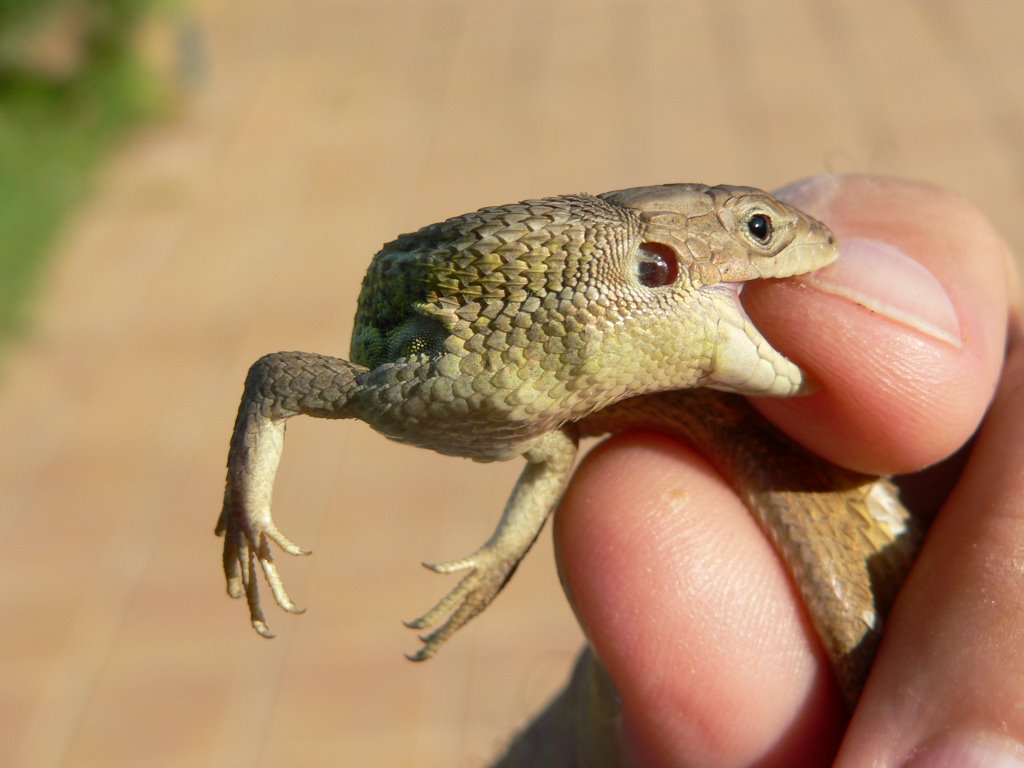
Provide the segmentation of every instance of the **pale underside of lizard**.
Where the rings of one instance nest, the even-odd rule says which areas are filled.
[[[850,705],[860,693],[889,605],[909,566],[920,535],[890,482],[832,466],[783,437],[738,395],[791,396],[807,388],[803,373],[762,338],[739,304],[739,287],[747,280],[792,276],[820,268],[836,258],[834,238],[824,225],[758,189],[677,184],[629,189],[597,196],[562,196],[485,209],[401,236],[377,253],[362,284],[350,360],[302,352],[275,353],[261,358],[250,369],[231,441],[225,497],[216,532],[224,536],[224,567],[231,596],[246,596],[254,629],[270,637],[258,590],[261,571],[279,607],[296,612],[273,563],[272,544],[293,555],[306,553],[277,530],[269,508],[288,417],[358,418],[391,439],[485,462],[523,456],[527,462],[493,534],[476,552],[460,560],[429,566],[439,573],[463,573],[458,586],[409,627],[428,631],[414,659],[426,659],[498,594],[537,536],[568,482],[580,438],[638,428],[660,429],[697,445],[726,477],[765,530],[793,575]]]

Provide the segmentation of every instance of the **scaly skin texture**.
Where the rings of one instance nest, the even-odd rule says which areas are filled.
[[[465,574],[455,589],[409,627],[428,630],[414,659],[425,659],[496,596],[528,550],[564,491],[581,438],[638,427],[661,429],[696,443],[728,477],[789,565],[851,705],[862,687],[891,597],[903,579],[919,536],[888,481],[858,475],[823,462],[781,436],[736,394],[778,396],[798,395],[805,386],[800,370],[767,343],[739,306],[738,286],[746,280],[803,274],[828,264],[837,256],[833,237],[825,226],[765,193],[751,188],[677,184],[624,190],[597,196],[565,196],[485,209],[401,236],[380,250],[369,267],[359,300],[350,361],[302,352],[271,354],[250,368],[231,443],[226,490],[217,532],[225,537],[224,564],[230,595],[247,598],[254,629],[270,637],[257,588],[261,570],[279,606],[296,612],[273,564],[271,542],[291,554],[306,554],[276,529],[269,504],[288,417],[358,418],[391,439],[485,462],[523,456],[527,463],[493,535],[470,557],[429,567],[438,572]]]

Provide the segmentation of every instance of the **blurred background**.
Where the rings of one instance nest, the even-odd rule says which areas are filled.
[[[360,423],[292,422],[275,496],[276,519],[288,536],[316,551],[311,559],[278,558],[294,598],[310,610],[300,618],[268,610],[277,639],[262,641],[249,627],[245,606],[224,596],[219,541],[212,534],[222,491],[227,442],[246,367],[261,354],[286,348],[345,355],[363,268],[384,241],[452,214],[531,197],[677,181],[730,182],[771,188],[825,170],[913,176],[952,188],[978,203],[1021,254],[1024,199],[1024,5],[990,0],[691,1],[269,0],[0,0],[0,614],[0,766],[481,766],[563,682],[581,639],[559,589],[547,533],[497,602],[426,665],[402,660],[417,642],[398,620],[418,615],[452,585],[417,564],[467,555],[489,535],[520,466],[474,464],[388,443]]]

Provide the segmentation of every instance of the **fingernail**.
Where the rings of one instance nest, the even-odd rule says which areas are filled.
[[[960,326],[951,300],[940,282],[931,272],[894,245],[870,238],[848,238],[840,240],[840,258],[831,265],[801,278],[806,283],[822,292],[839,296],[899,323],[958,348],[962,345]]]
[[[775,195],[780,199],[797,207],[817,210],[826,207],[831,200],[840,189],[841,177],[835,174],[822,174],[795,181],[784,187],[776,190]]]
[[[1024,768],[1024,748],[1020,743],[1000,737],[977,733],[955,733],[940,738],[937,742],[925,745],[923,749],[904,764],[904,768]]]

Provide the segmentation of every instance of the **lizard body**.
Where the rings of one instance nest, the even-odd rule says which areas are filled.
[[[903,581],[918,535],[889,482],[833,467],[785,439],[733,393],[776,396],[798,395],[806,386],[802,372],[761,337],[738,302],[743,281],[805,273],[830,263],[838,253],[826,226],[758,189],[675,184],[590,195],[562,196],[485,209],[401,236],[381,249],[368,269],[357,309],[350,361],[301,351],[263,356],[249,371],[230,447],[225,498],[216,532],[224,536],[224,566],[231,596],[246,596],[254,629],[270,637],[257,589],[261,570],[279,606],[296,612],[272,561],[271,542],[293,555],[306,553],[277,530],[270,513],[270,498],[288,417],[359,418],[389,438],[484,462],[523,456],[527,462],[493,534],[475,554],[430,568],[440,573],[465,573],[455,589],[409,627],[430,629],[414,659],[425,659],[496,596],[532,544],[568,482],[580,438],[641,426],[664,430],[695,442],[730,479],[790,567],[851,704],[860,692],[893,591]]]

